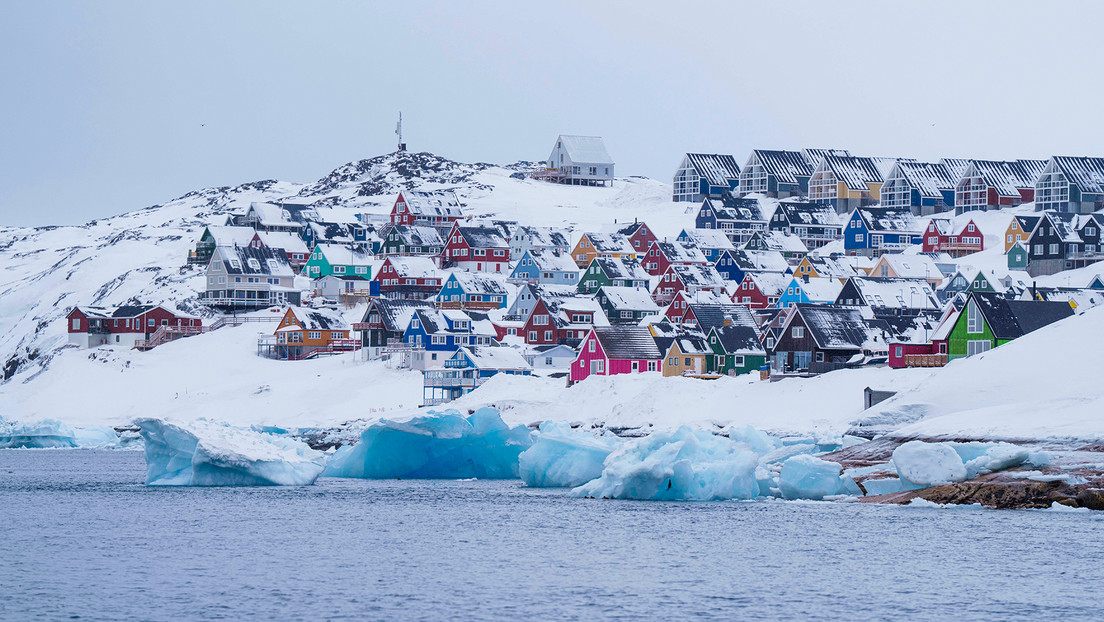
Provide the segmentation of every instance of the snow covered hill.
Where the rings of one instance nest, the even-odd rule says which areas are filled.
[[[455,190],[469,215],[514,219],[532,224],[570,227],[578,233],[585,229],[607,227],[615,221],[643,217],[660,233],[673,236],[693,221],[693,214],[670,200],[670,185],[643,178],[618,179],[612,188],[569,187],[509,177],[525,164],[505,166],[457,163],[429,153],[392,153],[343,165],[315,183],[305,184],[269,180],[191,192],[166,203],[71,227],[0,228],[0,381],[24,382],[47,366],[67,342],[63,318],[74,305],[167,304],[200,316],[209,313],[195,301],[202,285],[201,268],[186,266],[185,258],[206,224],[224,224],[229,214],[244,212],[251,202],[295,197],[341,213],[347,221],[356,213],[387,214],[399,189]]]

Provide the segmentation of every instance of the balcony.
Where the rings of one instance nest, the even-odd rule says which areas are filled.
[[[904,362],[906,367],[944,367],[947,363],[947,354],[908,354],[904,356]]]

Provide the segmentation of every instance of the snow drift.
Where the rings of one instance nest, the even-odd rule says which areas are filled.
[[[401,422],[384,420],[372,425],[361,434],[360,442],[352,446],[344,446],[335,453],[325,471],[325,476],[377,479],[397,478],[436,479],[478,478],[483,479],[514,479],[519,477],[519,455],[533,444],[526,426],[508,427],[495,408],[481,408],[466,418],[454,409],[441,412],[430,411],[425,415]]]
[[[325,455],[296,440],[232,427],[202,420],[187,423],[169,422],[161,419],[143,418],[135,421],[144,441],[147,470],[146,485],[183,486],[251,486],[284,485],[293,486],[313,484],[325,466]]]

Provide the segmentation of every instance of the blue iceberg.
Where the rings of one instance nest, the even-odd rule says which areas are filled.
[[[606,459],[600,477],[572,490],[571,494],[576,497],[654,500],[694,500],[698,501],[755,498],[759,493],[760,486],[756,478],[757,456],[743,443],[684,426],[673,432],[656,432],[646,437],[625,442]]]
[[[143,438],[147,468],[146,485],[166,486],[257,486],[280,485],[295,486],[313,484],[325,467],[325,455],[296,440],[232,427],[203,420],[186,423],[171,423],[161,419],[143,418],[135,421]]]
[[[52,419],[46,419],[34,422],[24,422],[0,421],[0,449],[13,448],[74,448],[78,446],[75,431],[63,422]]]
[[[861,492],[850,479],[841,476],[842,468],[840,464],[824,460],[808,454],[800,454],[789,458],[783,464],[780,472],[779,483],[780,491],[784,499],[802,499],[821,500],[827,497]]]
[[[403,478],[420,479],[515,479],[519,477],[519,455],[532,445],[531,432],[524,426],[509,427],[501,418],[496,408],[480,408],[467,418],[455,410],[428,413],[404,422],[382,420],[372,425],[361,434],[360,442],[352,446],[343,446],[333,455],[325,471],[325,476],[377,479]]]
[[[561,422],[546,422],[540,426],[539,433],[533,445],[519,455],[519,466],[521,479],[530,487],[575,487],[599,477],[603,470],[603,461],[624,441],[611,433],[598,436],[582,429],[573,429],[569,424]]]

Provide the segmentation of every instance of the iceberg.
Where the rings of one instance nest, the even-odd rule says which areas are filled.
[[[518,459],[521,479],[530,487],[576,487],[599,477],[602,473],[604,460],[624,441],[610,432],[599,437],[583,429],[574,429],[566,422],[544,422],[539,429],[539,433],[533,445],[520,454]]]
[[[0,421],[0,449],[15,448],[73,448],[78,446],[75,431],[63,422],[52,419],[46,419],[34,422],[22,422]]]
[[[1028,463],[1031,458],[1031,454],[1027,449],[1008,443],[984,443],[972,442],[970,443],[952,443],[952,446],[963,461],[967,472],[967,479],[972,479],[984,474],[1003,470]]]
[[[917,440],[913,440],[900,445],[893,451],[892,460],[897,469],[900,478],[921,486],[928,486],[966,481],[967,477],[967,470],[962,460],[951,444],[936,442],[930,443]]]
[[[115,448],[120,445],[120,438],[113,428],[109,427],[97,427],[93,428],[74,428],[74,440],[77,447],[91,449],[106,449]]]
[[[404,422],[382,420],[367,428],[356,445],[342,447],[332,456],[324,474],[328,476],[376,479],[402,478],[423,479],[515,479],[519,477],[519,455],[532,445],[530,430],[521,424],[512,428],[503,422],[497,409],[484,407],[465,417],[455,410],[428,413]]]
[[[779,481],[779,488],[784,499],[801,499],[821,500],[826,497],[847,494],[849,490],[841,476],[842,468],[840,464],[823,460],[808,454],[799,454],[786,460],[781,469]]]
[[[135,421],[143,438],[147,468],[146,485],[183,486],[251,486],[282,485],[293,486],[313,484],[325,467],[325,455],[296,440],[232,427],[200,419],[189,423],[169,422],[161,419],[143,418]]]
[[[684,426],[673,432],[657,432],[645,437],[625,442],[606,458],[601,476],[570,491],[573,497],[582,497],[651,500],[692,500],[699,501],[755,498],[759,493],[760,485],[756,478],[757,456],[742,443]]]

